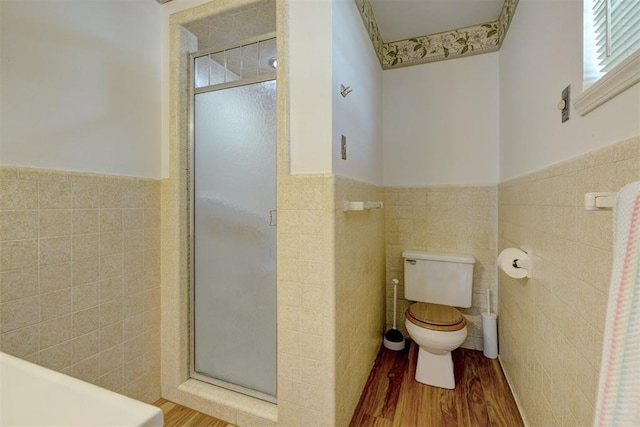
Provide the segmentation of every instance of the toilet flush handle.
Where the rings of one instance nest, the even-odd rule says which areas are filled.
[[[405,260],[412,265],[415,265],[416,264],[416,260],[410,259]]]

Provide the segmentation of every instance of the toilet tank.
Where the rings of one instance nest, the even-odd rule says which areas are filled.
[[[472,297],[473,268],[475,260],[472,256],[412,251],[404,251],[403,255],[404,261],[404,283],[405,299],[412,301],[436,303],[451,306],[467,308],[471,306]]]

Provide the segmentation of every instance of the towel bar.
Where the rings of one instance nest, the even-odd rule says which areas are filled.
[[[585,193],[584,204],[585,210],[595,211],[598,210],[611,210],[615,202],[617,196],[617,192],[593,192],[589,193]]]
[[[343,212],[350,211],[364,210],[375,209],[379,209],[383,208],[383,202],[359,201],[344,201],[343,208]]]

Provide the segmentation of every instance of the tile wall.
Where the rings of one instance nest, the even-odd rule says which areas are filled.
[[[254,0],[235,0],[231,2],[211,2],[171,15],[170,20],[170,100],[169,177],[163,180],[161,188],[162,206],[162,246],[161,250],[162,266],[161,282],[162,302],[162,395],[166,398],[237,425],[274,425],[281,407],[190,378],[189,327],[190,312],[189,289],[190,278],[189,259],[189,178],[188,137],[189,76],[188,53],[197,51],[198,39],[183,26],[217,14],[222,14],[252,4]],[[281,123],[287,115],[279,113],[286,103],[282,94],[286,87],[286,79],[281,86],[280,81],[286,78],[284,71],[278,77],[278,119]],[[278,144],[278,177],[285,169],[283,163],[288,157],[280,152],[285,149],[284,145]],[[279,20],[286,14],[285,4],[277,4]],[[278,124],[279,141],[284,140],[281,132],[286,132],[286,127]],[[278,47],[288,39],[279,32]]]
[[[385,321],[385,278],[384,227],[385,209],[377,209],[362,211],[343,212],[343,204],[344,200],[357,201],[384,201],[384,188],[340,177],[335,177],[335,333],[336,347],[335,354],[336,390],[335,394],[336,406],[336,425],[348,425],[350,421],[381,345]]]
[[[381,188],[329,175],[289,175],[288,94],[287,53],[288,47],[288,6],[286,2],[276,2],[278,57],[278,141],[277,145],[278,249],[278,387],[277,406],[212,386],[189,378],[188,219],[185,212],[188,205],[187,116],[187,52],[195,50],[197,39],[181,26],[238,6],[237,1],[232,3],[212,2],[171,16],[171,56],[170,167],[169,178],[162,181],[162,339],[162,396],[239,425],[347,425],[359,398],[380,345],[383,330],[384,212],[358,212],[358,216],[342,213],[342,197],[382,199]]]
[[[433,186],[429,187],[385,187],[386,278],[386,318],[387,328],[391,327],[393,319],[393,287],[390,280],[397,277],[400,281],[398,288],[397,323],[399,329],[408,337],[404,324],[404,313],[410,303],[404,297],[402,251],[412,250],[471,255],[475,257],[472,308],[461,309],[467,321],[468,337],[462,347],[482,350],[482,323],[481,312],[486,310],[486,289],[491,289],[494,311],[497,303],[495,288],[496,232],[495,227],[497,214],[495,186]]]
[[[150,403],[160,398],[160,184],[158,180],[1,166],[0,171],[0,350],[81,379]]]
[[[280,176],[278,184],[278,390],[278,424],[298,426],[311,425],[333,425],[337,406],[334,400],[336,376],[334,355],[336,350],[335,335],[334,222],[334,179],[332,175],[305,175],[301,176]]]
[[[520,247],[532,253],[533,278],[516,280],[499,271],[499,340],[501,361],[524,416],[530,426],[591,425],[597,389],[612,258],[612,211],[585,211],[583,207],[584,192],[617,191],[627,183],[640,180],[640,136],[499,185],[499,250],[509,247]]]
[[[380,346],[384,325],[384,210],[377,210],[345,213],[342,209],[344,200],[382,200],[384,190],[373,185],[331,175],[281,176],[278,189],[278,326],[279,377],[278,390],[278,423],[284,425],[348,425],[359,399]]]

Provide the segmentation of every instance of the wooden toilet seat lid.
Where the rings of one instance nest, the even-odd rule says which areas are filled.
[[[455,331],[463,329],[466,325],[466,321],[460,312],[453,307],[438,304],[419,302],[411,305],[405,313],[406,319],[418,326],[433,330],[450,331]]]

